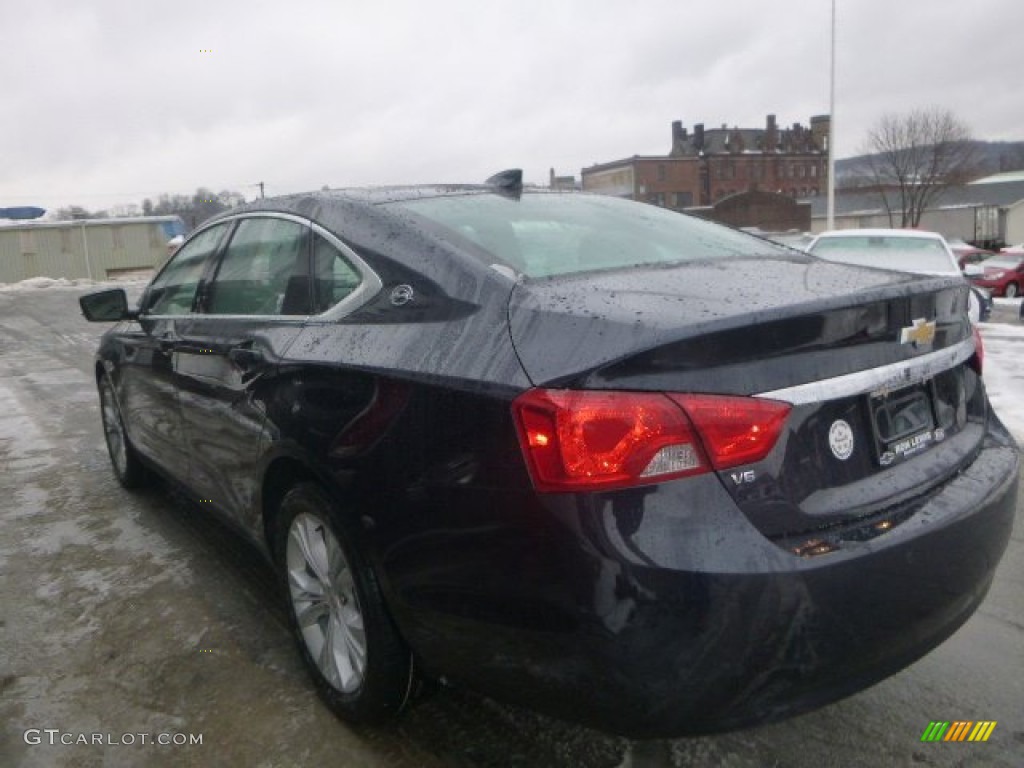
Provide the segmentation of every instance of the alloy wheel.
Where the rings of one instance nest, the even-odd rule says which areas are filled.
[[[126,441],[123,426],[111,387],[105,379],[101,385],[101,410],[104,434],[111,458],[119,475],[124,476],[128,470],[128,459]]]
[[[344,693],[350,693],[358,689],[365,677],[367,660],[364,618],[357,596],[351,567],[338,540],[324,520],[304,512],[293,518],[288,531],[286,553],[287,578],[292,606],[302,637],[311,658],[324,678],[331,686]]]

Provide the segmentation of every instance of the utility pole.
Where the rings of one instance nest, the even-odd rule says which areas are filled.
[[[263,183],[262,181],[257,183],[260,189],[260,199],[264,199],[265,195],[264,194],[264,181]]]
[[[835,55],[836,23],[836,2],[832,0],[831,7],[831,39],[830,90],[830,111],[828,145],[828,173],[827,196],[827,215],[826,230],[832,230],[835,226],[835,127],[836,122],[835,107]]]

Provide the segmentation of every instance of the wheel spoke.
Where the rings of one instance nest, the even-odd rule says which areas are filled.
[[[294,598],[297,623],[301,629],[305,630],[319,624],[320,620],[324,617],[330,614],[329,606],[321,599],[313,598],[303,601],[298,598]]]
[[[355,627],[351,625],[346,628],[346,643],[350,657],[353,659],[355,667],[361,672],[365,668],[366,652],[366,647],[365,632],[362,627],[360,621],[360,627]]]
[[[299,568],[289,568],[288,574],[289,584],[294,600],[307,599],[311,600],[324,598],[324,589],[322,583],[312,575],[307,567],[303,566]]]
[[[327,567],[327,554],[323,537],[323,525],[310,517],[304,515],[293,529],[293,534],[307,564],[315,574],[322,584],[326,586],[330,583]]]

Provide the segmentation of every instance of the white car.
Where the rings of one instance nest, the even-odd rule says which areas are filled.
[[[807,246],[807,252],[824,259],[855,265],[932,275],[954,275],[963,277],[956,256],[942,235],[937,233],[918,230],[890,229],[847,229],[822,232]],[[972,322],[977,323],[981,319],[983,298],[978,296],[973,286],[970,295],[969,315]]]

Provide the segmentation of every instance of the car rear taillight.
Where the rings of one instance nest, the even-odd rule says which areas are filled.
[[[971,365],[980,377],[983,373],[984,353],[984,347],[981,334],[977,325],[973,325],[973,335],[975,343],[975,356],[970,360]]]
[[[536,489],[543,491],[571,491],[621,488],[694,475],[760,460],[773,448],[789,410],[788,404],[738,397],[678,395],[651,393],[534,389],[514,400],[513,409],[522,445]]]
[[[701,435],[707,453],[715,470],[722,470],[763,460],[775,445],[791,409],[789,403],[745,397],[706,395],[685,395],[669,394],[672,400],[682,406]]]

